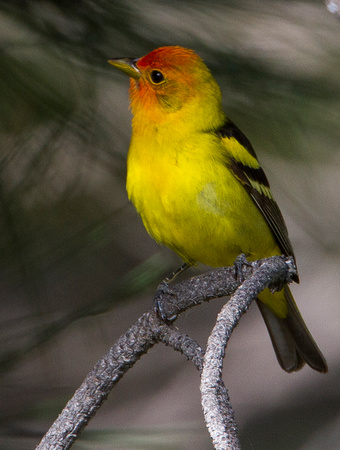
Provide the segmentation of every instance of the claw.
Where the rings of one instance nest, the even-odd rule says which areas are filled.
[[[189,268],[190,264],[184,262],[181,266],[163,281],[161,282],[155,295],[153,302],[153,310],[162,321],[169,325],[171,323],[177,318],[177,315],[175,314],[170,317],[167,317],[163,305],[163,296],[166,295],[175,297],[173,293],[170,290],[168,285],[172,281],[180,274]]]
[[[165,323],[169,325],[177,318],[177,315],[175,314],[170,317],[167,317],[167,315],[164,309],[163,304],[163,296],[165,295],[169,295],[173,296],[173,295],[169,288],[168,283],[166,280],[161,282],[154,297],[153,304],[153,309],[154,311],[161,320]]]
[[[234,269],[235,279],[241,284],[244,282],[245,278],[243,272],[243,265],[250,266],[251,264],[247,262],[246,255],[243,253],[236,257],[234,264]]]

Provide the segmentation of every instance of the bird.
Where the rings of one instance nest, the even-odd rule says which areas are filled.
[[[198,263],[213,267],[232,266],[238,255],[245,254],[250,261],[281,254],[295,258],[283,216],[272,194],[268,180],[260,164],[253,147],[248,139],[223,111],[221,89],[206,64],[195,51],[179,46],[166,46],[155,49],[141,58],[113,58],[107,61],[130,77],[130,106],[132,113],[132,133],[127,159],[127,176],[126,185],[128,196],[138,212],[149,235],[158,243],[168,247],[180,256],[184,262],[178,272]],[[314,370],[324,373],[328,371],[326,361],[302,318],[289,287],[285,285],[280,291],[273,293],[268,289],[259,294],[256,300],[268,330],[278,362],[286,372],[293,372],[302,368],[306,362]],[[299,282],[297,274],[293,280]]]

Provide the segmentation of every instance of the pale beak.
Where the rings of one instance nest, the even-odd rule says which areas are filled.
[[[115,58],[107,60],[109,63],[120,70],[136,80],[138,80],[141,76],[141,74],[139,70],[136,65],[136,62],[139,60],[135,58]]]

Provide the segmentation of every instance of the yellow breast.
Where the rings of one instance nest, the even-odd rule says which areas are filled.
[[[186,262],[193,263],[198,261],[211,266],[231,265],[238,254],[244,252],[255,258],[278,253],[277,245],[268,230],[268,225],[243,187],[229,170],[225,162],[225,155],[217,137],[207,133],[197,133],[189,137],[179,135],[166,138],[167,134],[163,133],[152,133],[152,138],[144,134],[133,136],[129,150],[127,184],[128,195],[138,211],[149,234],[158,242],[169,247],[180,255]],[[248,215],[249,221],[245,220]]]

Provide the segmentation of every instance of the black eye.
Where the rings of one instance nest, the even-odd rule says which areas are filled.
[[[153,83],[158,84],[162,83],[164,80],[165,79],[163,74],[160,71],[156,70],[152,70],[151,75],[151,79]]]

